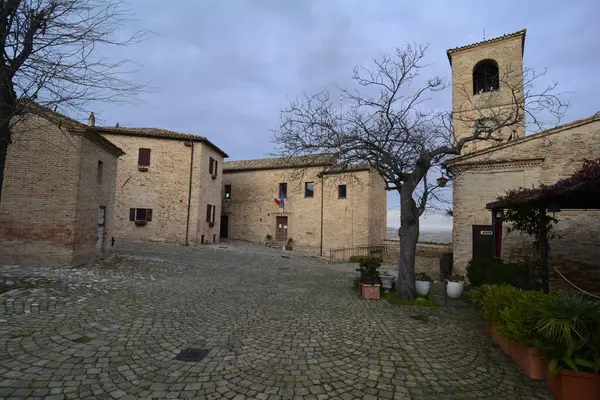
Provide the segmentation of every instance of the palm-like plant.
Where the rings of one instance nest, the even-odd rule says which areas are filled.
[[[535,307],[538,322],[535,327],[540,337],[540,342],[538,346],[550,359],[550,373],[555,374],[564,368],[579,372],[600,372],[600,301],[586,295],[578,293],[567,292],[548,296]]]

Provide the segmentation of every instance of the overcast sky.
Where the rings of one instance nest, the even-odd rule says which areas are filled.
[[[301,94],[348,83],[354,65],[369,65],[371,59],[408,41],[431,45],[428,52],[429,74],[450,77],[450,67],[445,53],[446,49],[481,41],[484,35],[489,38],[527,28],[525,65],[539,70],[548,67],[547,78],[560,82],[560,90],[572,92],[572,107],[564,118],[564,122],[589,116],[600,110],[600,81],[597,77],[600,70],[600,3],[596,0],[542,0],[488,2],[476,1],[321,0],[128,0],[137,20],[126,28],[131,31],[142,29],[154,32],[148,40],[131,48],[112,51],[110,56],[131,58],[142,66],[135,80],[150,83],[152,90],[140,96],[141,104],[131,105],[93,104],[98,124],[109,125],[157,127],[206,136],[230,155],[230,160],[263,157],[274,151],[271,129],[276,126],[280,109],[287,105],[287,99]],[[423,229],[451,228],[451,220],[438,214],[422,220]],[[388,198],[388,226],[398,226],[398,197],[391,194]],[[450,108],[449,90],[430,105]]]

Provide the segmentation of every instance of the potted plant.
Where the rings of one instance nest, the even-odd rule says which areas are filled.
[[[290,237],[287,241],[287,242],[285,246],[285,250],[293,250],[293,245],[292,247],[293,239],[291,238]]]
[[[535,328],[537,321],[535,310],[536,305],[543,303],[547,295],[540,291],[534,291],[514,290],[512,300],[504,309],[500,310],[500,316],[502,323],[497,327],[498,334],[509,341],[510,351],[510,355],[520,368],[531,378],[537,380],[546,380],[548,373],[548,362],[540,350],[535,347],[539,342],[537,333]]]
[[[378,269],[382,265],[382,260],[380,257],[364,256],[352,257],[350,261],[355,261],[359,262],[359,268],[356,270],[360,272],[360,278],[361,298],[366,299],[380,299],[380,290],[381,286],[380,281],[380,275]]]
[[[393,286],[394,276],[389,274],[386,270],[380,276],[381,284],[382,286],[385,290],[385,292],[389,292],[392,288]]]
[[[424,296],[428,295],[429,292],[431,288],[431,284],[433,280],[427,273],[421,272],[416,274],[415,279],[416,279],[415,283],[416,291],[419,294]]]
[[[546,296],[545,301],[535,306],[535,310],[537,317],[536,330],[539,335],[541,351],[549,358],[549,376],[547,380],[547,388],[557,399],[566,400],[588,400],[600,398],[600,301],[581,293],[564,292]]]
[[[462,294],[464,290],[464,276],[455,274],[457,275],[452,275],[447,284],[447,293],[448,297],[453,298],[459,298]]]
[[[510,341],[502,336],[500,332],[504,332],[504,326],[505,322],[501,316],[501,312],[510,305],[519,290],[509,285],[503,285],[501,286],[491,287],[485,295],[482,302],[481,313],[485,319],[491,323],[490,329],[490,333],[493,341],[499,345],[506,354],[510,355]]]

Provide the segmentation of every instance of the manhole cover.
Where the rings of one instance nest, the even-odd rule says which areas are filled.
[[[284,258],[288,258],[288,259],[291,257],[287,256],[283,256],[283,255],[280,257]]]
[[[191,348],[183,349],[175,358],[176,360],[185,361],[189,361],[196,362],[201,360],[208,355],[210,350],[205,349]]]

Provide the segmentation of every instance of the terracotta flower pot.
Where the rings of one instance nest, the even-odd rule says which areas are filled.
[[[492,330],[492,340],[499,345],[504,352],[508,355],[510,355],[510,340],[506,339],[499,335],[494,326],[492,325],[493,329]]]
[[[547,390],[558,400],[596,400],[600,398],[600,374],[585,373],[568,370],[562,370],[559,375],[547,377]]]
[[[366,299],[380,299],[380,289],[381,285],[377,284],[365,284],[361,283],[361,298]]]
[[[510,355],[517,364],[531,379],[538,380],[546,380],[548,373],[548,362],[539,350],[535,348],[529,347],[512,340],[510,342]]]
[[[493,324],[489,321],[486,320],[485,327],[485,331],[486,335],[491,337],[493,328]]]

